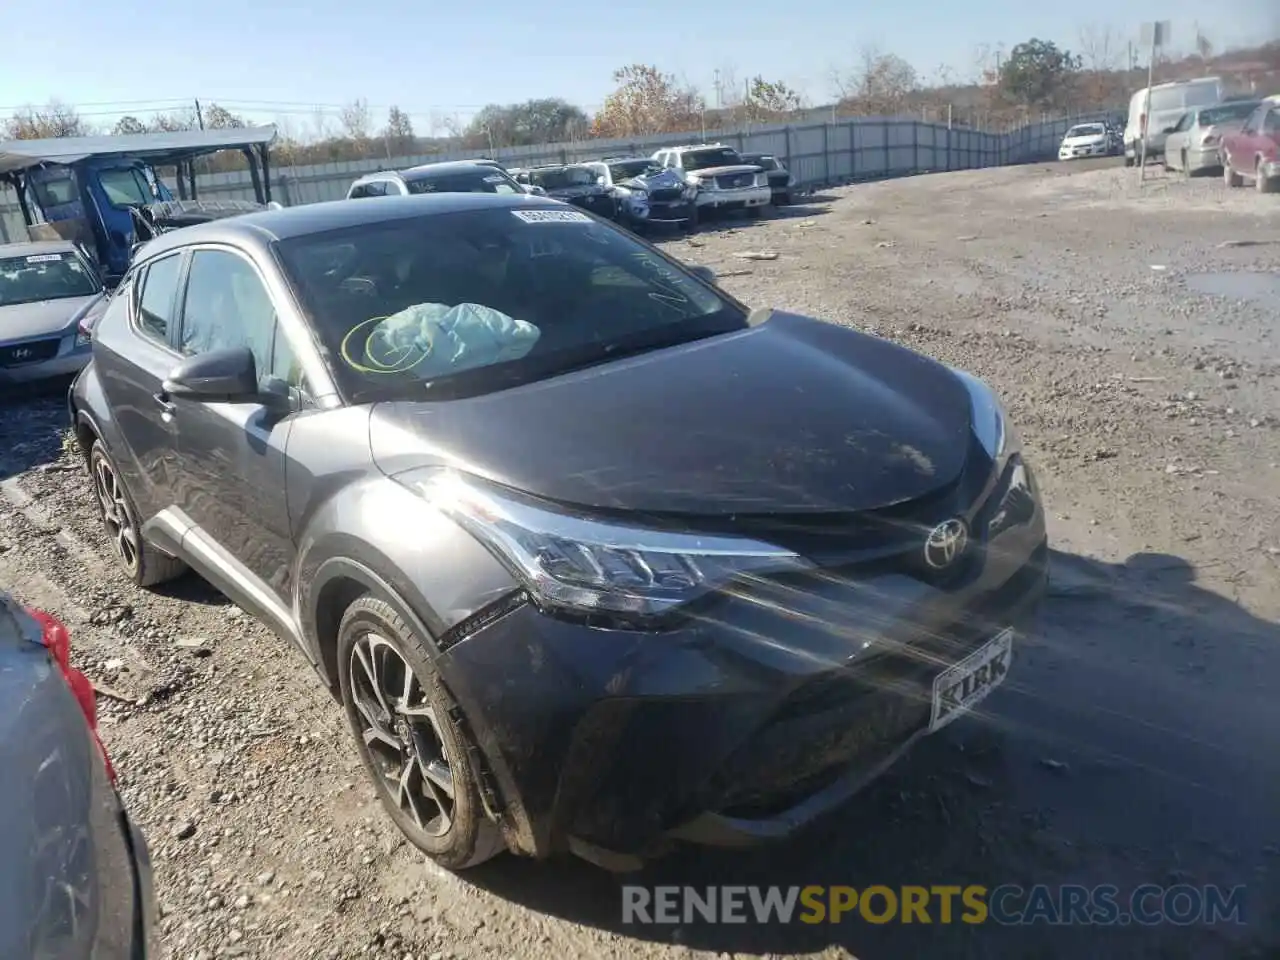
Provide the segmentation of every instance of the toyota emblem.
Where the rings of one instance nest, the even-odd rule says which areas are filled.
[[[929,567],[936,570],[942,570],[951,567],[966,551],[969,539],[968,529],[964,521],[958,518],[953,518],[938,525],[929,534],[924,547],[924,560]]]

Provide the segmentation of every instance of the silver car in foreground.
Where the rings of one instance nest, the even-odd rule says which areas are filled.
[[[66,240],[0,245],[0,387],[76,374],[90,359],[90,326],[81,322],[91,317],[106,297],[101,277],[75,244]]]
[[[1179,170],[1189,176],[1206,171],[1220,171],[1222,167],[1221,142],[1225,134],[1238,131],[1260,104],[1260,100],[1239,100],[1188,111],[1175,126],[1169,128],[1165,144],[1165,167],[1170,170]]]

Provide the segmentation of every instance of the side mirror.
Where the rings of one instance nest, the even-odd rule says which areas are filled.
[[[599,175],[596,179],[597,185],[603,187],[608,185],[607,178],[603,175]]]
[[[260,393],[255,361],[252,352],[246,347],[232,347],[200,354],[183,361],[171,370],[162,387],[164,393],[173,398],[182,398],[210,402],[240,402],[258,399]]]
[[[690,272],[699,279],[709,284],[715,285],[718,278],[716,272],[709,267],[702,265],[690,266]]]
[[[537,196],[547,196],[547,192],[543,187],[536,185],[526,185],[526,189],[529,194]]]

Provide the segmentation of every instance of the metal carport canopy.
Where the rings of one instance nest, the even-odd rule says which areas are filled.
[[[90,157],[105,157],[116,156],[144,159],[156,166],[173,166],[193,158],[225,150],[269,145],[276,137],[277,130],[274,124],[253,127],[150,133],[128,135],[0,141],[0,175],[29,169],[45,163],[68,164]]]

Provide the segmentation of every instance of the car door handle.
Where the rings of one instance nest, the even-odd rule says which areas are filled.
[[[153,394],[153,398],[165,416],[172,416],[177,409],[164,392]]]

